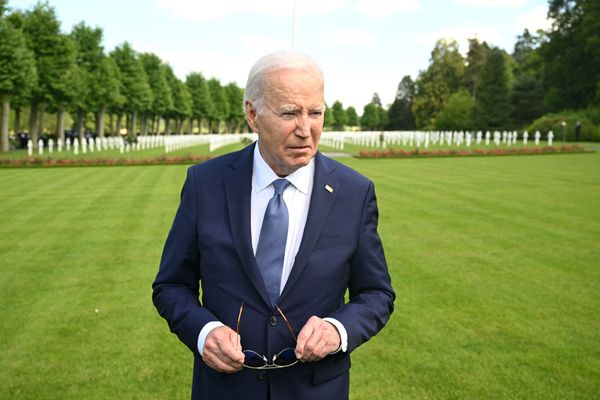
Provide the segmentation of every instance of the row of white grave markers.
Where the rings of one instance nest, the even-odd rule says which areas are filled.
[[[481,131],[474,133],[467,131],[391,131],[335,132],[322,132],[321,143],[325,146],[343,150],[345,143],[363,147],[379,147],[396,146],[423,147],[427,148],[431,145],[465,146],[469,147],[474,144],[479,145],[484,142],[487,147],[492,143],[497,146],[502,144],[510,146],[516,144],[519,137],[518,131],[496,131],[492,133],[486,130],[485,134]],[[538,130],[532,136],[535,145],[540,145],[542,134]],[[525,130],[521,136],[522,144],[527,145],[531,135]],[[553,132],[549,131],[546,135],[547,144],[552,147],[554,136]]]
[[[76,155],[98,152],[117,149],[122,153],[137,150],[142,150],[164,146],[164,137],[158,136],[144,136],[137,138],[137,142],[131,144],[127,142],[121,137],[112,137],[82,139],[81,143],[78,138],[71,139],[67,138],[64,143],[60,138],[56,141],[56,150],[59,152],[72,152]],[[46,147],[41,138],[38,142],[38,154],[43,156],[45,149],[49,153],[53,153],[55,148],[55,143],[53,139],[49,139]],[[30,139],[27,144],[29,157],[33,155],[33,144]]]
[[[191,135],[187,135],[165,136],[165,152],[169,153],[176,150],[200,145],[209,144],[209,151],[212,152],[219,148],[227,145],[241,142],[245,139],[249,139],[253,141],[257,139],[257,135],[250,133],[238,133],[234,134],[213,134]]]
[[[192,135],[148,136],[138,136],[135,142],[130,144],[121,137],[109,137],[84,139],[80,142],[78,138],[71,139],[67,138],[64,143],[61,139],[57,139],[56,146],[53,139],[49,139],[46,147],[42,139],[39,140],[37,149],[38,155],[43,155],[45,151],[52,154],[55,150],[59,152],[72,152],[76,155],[98,152],[105,150],[110,150],[119,149],[121,153],[163,147],[166,153],[181,149],[205,144],[209,144],[209,151],[211,152],[225,145],[241,142],[245,139],[249,139],[253,141],[257,139],[257,135],[250,133],[245,133],[241,134],[214,134]],[[29,156],[32,156],[34,150],[32,141],[30,139],[27,144]]]

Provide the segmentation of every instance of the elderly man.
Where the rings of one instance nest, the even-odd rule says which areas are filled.
[[[167,320],[170,328],[194,354],[193,399],[347,399],[349,391],[350,353],[382,329],[391,314],[395,297],[377,229],[378,210],[372,182],[349,168],[326,157],[317,151],[324,120],[324,82],[322,73],[314,61],[305,55],[292,52],[276,52],[261,58],[250,70],[244,99],[247,122],[258,135],[258,141],[244,149],[189,168],[181,195],[181,201],[165,245],[159,271],[153,286],[153,301],[160,315]],[[200,284],[203,297],[199,301]]]

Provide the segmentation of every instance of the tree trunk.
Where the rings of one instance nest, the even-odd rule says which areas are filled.
[[[130,118],[130,114],[128,113],[126,113],[125,129],[127,130],[127,134],[129,134],[131,133]]]
[[[103,106],[99,111],[95,113],[96,127],[96,132],[97,134],[100,138],[104,138],[105,134],[104,129],[104,124],[105,110]]]
[[[17,108],[14,108],[15,117],[14,122],[14,128],[13,128],[16,135],[18,135],[20,132],[20,119],[21,111],[20,107],[15,107]]]
[[[108,124],[109,126],[109,134],[115,135],[114,134],[114,122],[113,115],[109,110],[108,114],[109,120]]]
[[[147,112],[144,112],[142,117],[141,128],[141,135],[143,136],[147,136],[148,132],[148,117]]]
[[[43,102],[39,107],[37,121],[38,119],[38,133],[40,134],[44,134],[44,121],[45,109],[45,105]]]
[[[119,113],[118,115],[117,113],[117,119],[115,132],[117,136],[121,136],[122,117],[122,116],[123,115]]]
[[[188,132],[189,134],[193,134],[193,130],[194,120],[191,116],[189,119],[188,117]]]
[[[131,121],[131,128],[132,134],[133,136],[137,136],[136,131],[136,122],[137,112],[135,111],[132,112]]]
[[[199,134],[202,134],[202,119],[199,115],[197,123],[198,127]]]
[[[32,102],[30,107],[30,111],[28,131],[29,138],[32,142],[34,147],[37,147],[38,137],[38,132],[37,128],[38,126],[37,122],[38,114],[38,110],[39,108],[37,102]]]
[[[65,124],[65,113],[64,109],[61,107],[57,110],[57,114],[56,133],[58,139],[60,139],[64,144],[65,140],[64,130]]]
[[[170,126],[169,128],[170,123],[170,119],[167,117],[164,118],[165,122],[164,134],[166,135],[170,135]]]
[[[80,143],[84,140],[84,119],[85,115],[83,111],[78,111],[77,114],[77,127],[78,135]]]
[[[9,144],[8,135],[9,125],[10,105],[9,101],[8,96],[2,96],[2,112],[0,118],[0,150],[3,152],[9,152]]]

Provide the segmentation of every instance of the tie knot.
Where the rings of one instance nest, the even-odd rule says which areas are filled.
[[[282,195],[283,191],[289,186],[290,182],[286,179],[278,179],[274,181],[273,180],[274,191],[274,195]]]

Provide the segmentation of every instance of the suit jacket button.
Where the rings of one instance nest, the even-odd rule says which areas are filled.
[[[269,323],[272,327],[273,326],[277,325],[277,317],[275,316],[271,316],[269,319]]]
[[[268,376],[266,371],[262,371],[261,373],[260,371],[259,378],[261,380],[265,380],[269,377]]]

